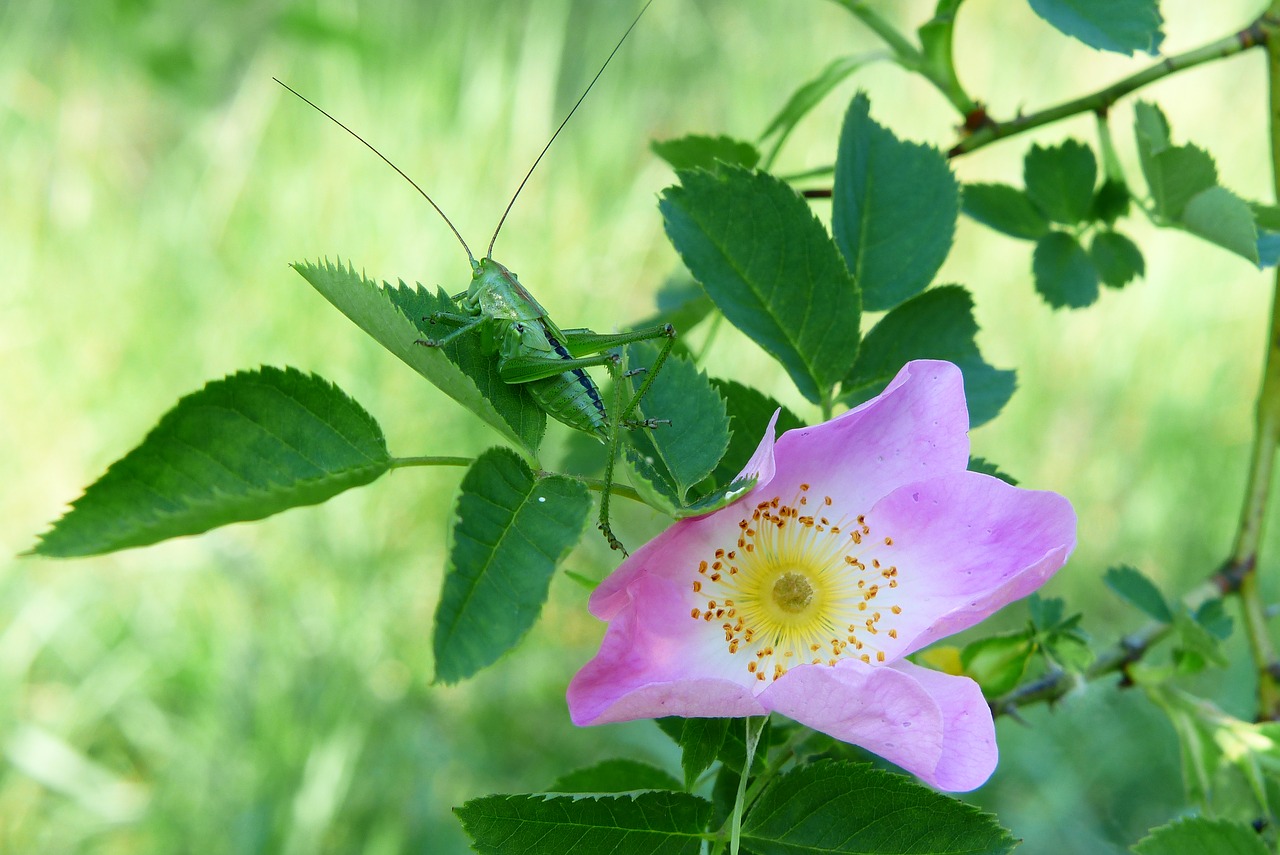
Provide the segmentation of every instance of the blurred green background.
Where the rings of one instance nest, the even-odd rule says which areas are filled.
[[[385,165],[270,80],[278,75],[360,131],[428,189],[479,251],[516,183],[638,7],[638,2],[439,0],[435,3],[265,0],[196,4],[128,0],[69,4],[0,3],[0,345],[7,368],[0,377],[0,554],[15,556],[181,395],[240,368],[290,364],[335,380],[383,423],[393,454],[474,455],[497,438],[353,327],[286,266],[291,260],[342,256],[373,277],[460,288],[469,275],[463,254],[437,216]],[[463,686],[431,686],[430,638],[448,512],[462,471],[410,469],[317,508],[91,561],[3,560],[0,580],[0,852],[453,853],[467,848],[449,808],[479,794],[538,790],[567,769],[619,754],[674,767],[677,755],[649,722],[575,730],[562,703],[565,684],[602,636],[578,585],[559,577],[541,624],[513,655]],[[1270,297],[1269,275],[1192,238],[1127,224],[1147,253],[1148,277],[1080,313],[1051,312],[1029,286],[1030,247],[963,222],[942,278],[972,288],[989,361],[1018,370],[1020,389],[1001,418],[973,433],[974,449],[1031,486],[1064,492],[1080,512],[1080,549],[1047,590],[1087,613],[1085,626],[1101,644],[1140,624],[1099,583],[1107,565],[1130,561],[1177,593],[1211,573],[1228,549],[1240,500]],[[819,0],[657,0],[517,203],[496,250],[562,324],[609,330],[642,317],[677,260],[663,238],[654,197],[672,176],[647,150],[648,139],[698,131],[754,137],[793,88],[839,54],[880,50],[874,39],[837,5]],[[1183,808],[1173,732],[1138,695],[1100,684],[999,727],[1004,759],[991,784],[970,798],[996,812],[1032,853],[1115,852]],[[1001,118],[1096,88],[1152,61],[1098,54],[1058,35],[1018,3],[974,2],[964,6],[956,50],[963,82]],[[1257,52],[1164,80],[1144,93],[1167,111],[1176,137],[1211,149],[1228,188],[1269,201],[1263,55]],[[958,120],[925,84],[883,63],[860,73],[797,131],[778,166],[783,172],[831,162],[842,110],[857,87],[870,91],[873,115],[903,136],[948,146]],[[1264,5],[1258,0],[1164,0],[1170,53],[1243,27]],[[1018,181],[1029,142],[1093,136],[1092,119],[1086,116],[987,149],[954,164],[961,179]],[[706,366],[800,405],[781,371],[732,332],[717,339]],[[1197,687],[1247,718],[1251,688],[1238,642],[1237,669],[1205,677]],[[593,537],[569,558],[567,569],[600,578],[617,562]],[[618,529],[631,544],[659,530],[661,519],[627,508]],[[1136,170],[1129,100],[1112,112],[1122,156]],[[907,24],[923,22],[933,3],[885,1],[886,15]],[[1274,575],[1278,544],[1271,540],[1261,566]],[[1003,621],[1026,619],[1020,604]]]

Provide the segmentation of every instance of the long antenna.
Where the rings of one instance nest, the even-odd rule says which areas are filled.
[[[624,33],[602,65],[546,144],[522,180],[503,213],[494,232],[485,257],[491,258],[498,235],[517,198],[543,157],[567,124],[600,77],[653,0],[648,0]]]
[[[358,140],[392,168],[422,195],[443,219],[454,234],[466,252],[473,267],[477,264],[473,254],[457,229],[444,212],[420,186],[394,163],[385,156],[375,147],[350,128],[313,102],[277,78],[272,78],[283,87],[346,131]]]

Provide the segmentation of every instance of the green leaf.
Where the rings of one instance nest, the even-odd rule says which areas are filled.
[[[1028,608],[1033,624],[1040,632],[1047,632],[1055,630],[1062,624],[1065,613],[1065,600],[1056,597],[1050,598],[1042,597],[1038,594],[1033,594],[1027,600]]]
[[[746,758],[745,719],[739,718],[709,719],[685,719],[676,715],[654,720],[659,728],[670,738],[683,748],[687,740],[693,740],[698,737],[701,728],[706,728],[710,739],[718,745],[717,759],[736,775],[740,773]],[[765,724],[752,765],[752,774],[760,774],[767,766],[766,749],[772,739],[773,729],[770,718]],[[686,721],[706,721],[706,725],[696,725],[686,732]],[[724,722],[723,737],[719,725],[714,724],[715,720]],[[701,765],[699,759],[690,766]]]
[[[1192,145],[1172,146],[1168,121],[1156,105],[1140,101],[1135,107],[1135,137],[1137,141],[1141,165],[1149,187],[1157,216],[1167,221],[1178,221],[1188,203],[1193,197],[1217,184],[1216,166],[1208,153]]]
[[[1001,233],[1017,238],[1035,240],[1047,234],[1050,228],[1048,219],[1023,191],[1010,185],[997,183],[972,183],[963,186],[962,204],[964,213],[973,219]]]
[[[852,102],[845,119],[839,144],[833,193],[832,232],[862,292],[863,305],[866,310],[888,310],[927,288],[950,250],[959,209],[959,187],[944,156],[932,147],[900,140],[869,117],[869,100],[861,93]]]
[[[973,316],[973,298],[963,287],[951,285],[933,288],[897,307],[884,316],[867,335],[857,361],[843,381],[841,399],[851,407],[878,395],[908,361],[924,358],[949,360],[959,366],[963,373],[971,425],[978,426],[993,418],[1009,400],[1016,386],[1014,372],[996,369],[986,363],[976,345],[975,338],[978,328]]]
[[[1220,640],[1226,640],[1231,634],[1234,628],[1234,619],[1226,613],[1223,599],[1215,598],[1203,602],[1195,612],[1193,617],[1196,622],[1214,637]]]
[[[1095,193],[1090,218],[1094,220],[1111,224],[1129,212],[1132,197],[1127,184],[1122,180],[1106,178]]]
[[[1143,171],[1147,172],[1146,162],[1149,157],[1159,154],[1171,146],[1171,131],[1167,119],[1158,106],[1150,102],[1138,101],[1135,105],[1135,137],[1138,145],[1139,155],[1143,162]]]
[[[654,766],[634,760],[620,758],[607,760],[594,765],[562,775],[548,788],[551,793],[617,793],[641,790],[678,790],[681,785],[673,776]]]
[[[1096,657],[1086,639],[1082,638],[1076,633],[1054,633],[1041,642],[1046,655],[1064,669],[1070,672],[1081,674],[1095,661]]]
[[[717,759],[725,743],[731,726],[740,725],[740,719],[720,718],[683,718],[673,717],[666,720],[672,732],[672,737],[682,750],[681,764],[685,779],[685,787],[691,789],[698,779]]]
[[[971,456],[968,464],[967,469],[971,471],[978,472],[998,478],[1011,486],[1017,486],[1018,480],[1004,472],[994,463],[982,457]]]
[[[1108,230],[1096,232],[1090,246],[1089,254],[1103,284],[1115,288],[1122,287],[1134,278],[1145,274],[1145,262],[1140,249],[1127,237],[1117,232]]]
[[[341,390],[324,379],[292,369],[265,368],[233,374],[179,400],[135,449],[112,465],[33,548],[31,553],[54,557],[85,556],[144,545],[240,521],[255,520],[295,507],[320,503],[345,490],[371,482],[389,469],[391,462],[380,427],[371,416]]]
[[[742,718],[731,719],[724,742],[719,753],[718,758],[726,767],[740,774],[746,761],[746,719]],[[751,765],[750,775],[759,775],[768,768],[767,748],[772,742],[776,728],[773,717],[765,721]]]
[[[609,853],[613,855],[698,855],[712,805],[705,800],[686,793],[653,791],[634,795],[593,797],[542,795],[495,795],[471,800],[455,810],[475,850],[482,855],[564,855],[568,853]]]
[[[1192,655],[1198,659],[1220,668],[1227,668],[1231,663],[1222,648],[1221,639],[1212,633],[1204,626],[1196,621],[1194,617],[1184,611],[1174,614],[1173,624],[1179,641],[1179,652]],[[1201,670],[1197,665],[1189,670],[1195,671]]]
[[[760,153],[751,143],[734,139],[723,135],[713,137],[694,134],[671,140],[650,142],[651,150],[678,171],[697,169],[714,171],[724,164],[751,169],[760,161]]]
[[[1163,38],[1161,27],[1163,22],[1157,0],[1031,0],[1031,9],[1064,34],[1074,38],[1093,48],[1131,55],[1136,51],[1156,55]]]
[[[706,376],[690,360],[670,354],[640,405],[638,417],[669,420],[670,424],[650,429],[638,428],[631,431],[629,439],[638,452],[652,460],[657,472],[666,477],[675,489],[675,497],[681,506],[686,503],[690,489],[711,474],[729,444],[729,419],[724,401]],[[628,365],[635,368],[653,365],[659,349],[646,341],[628,346]],[[645,381],[645,373],[630,379],[633,390]]]
[[[820,402],[850,367],[857,355],[860,308],[858,287],[813,212],[792,188],[772,176],[728,168],[718,174],[696,171],[681,173],[682,186],[665,189],[660,205],[668,235],[686,265],[728,319],[780,362],[800,391],[809,401]]]
[[[848,56],[835,58],[814,78],[806,82],[794,92],[779,112],[774,117],[761,135],[762,141],[776,134],[777,138],[769,154],[769,162],[773,159],[797,124],[806,115],[837,85],[866,63],[865,58]]]
[[[1056,230],[1038,241],[1033,257],[1033,273],[1037,290],[1048,304],[1056,308],[1080,308],[1088,306],[1097,300],[1099,293],[1099,275],[1088,254],[1073,236]]]
[[[756,476],[746,476],[734,480],[725,486],[716,488],[707,494],[677,510],[673,514],[678,520],[705,515],[729,506],[751,491],[759,480]]]
[[[554,570],[580,538],[591,504],[586,487],[577,481],[558,476],[537,479],[527,465],[507,448],[493,448],[480,455],[462,481],[453,527],[451,547],[435,623],[434,648],[437,682],[452,683],[468,677],[495,661],[519,641],[535,621],[546,598]]]
[[[758,855],[793,855],[797,853],[854,853],[870,855],[893,853],[966,853],[1007,853],[1018,842],[989,815],[974,807],[942,795],[902,776],[852,762],[820,761],[782,774],[763,792],[743,821],[742,842]]]
[[[1068,139],[1059,145],[1048,147],[1033,145],[1024,159],[1024,179],[1027,195],[1043,213],[1056,222],[1073,225],[1086,219],[1092,212],[1094,200],[1094,188],[1097,178],[1097,166],[1094,154],[1088,146],[1074,139]]]
[[[524,451],[534,461],[545,428],[546,414],[520,385],[503,383],[498,375],[496,361],[493,353],[484,353],[478,333],[462,336],[445,348],[429,348],[414,344],[426,335],[439,335],[421,319],[435,311],[458,311],[443,290],[433,294],[418,286],[380,287],[356,273],[353,267],[325,262],[321,266],[303,262],[292,266],[322,295],[373,338],[464,407],[472,411]]]
[[[1013,689],[1021,679],[1035,650],[1030,632],[1025,631],[979,639],[965,646],[961,652],[961,661],[964,667],[964,673],[978,682],[987,697],[999,696]]]
[[[1154,583],[1134,567],[1122,565],[1108,569],[1104,577],[1104,583],[1119,597],[1157,621],[1170,624],[1173,620],[1173,614],[1167,602]]]
[[[775,429],[777,435],[804,426],[804,422],[787,408],[763,393],[732,380],[712,379],[712,383],[725,401],[732,431],[728,447],[712,475],[716,484],[727,484],[737,477],[756,450],[774,413],[781,410]]]
[[[1247,825],[1223,819],[1212,819],[1204,817],[1187,817],[1157,828],[1131,848],[1138,855],[1203,855],[1208,852],[1217,855],[1267,855],[1271,851],[1262,838],[1253,828]]]
[[[659,459],[652,453],[647,454],[637,446],[637,439],[633,436],[623,448],[624,458],[632,473],[631,483],[646,504],[664,514],[674,517],[682,507],[677,488],[663,468]]]
[[[1256,224],[1259,229],[1271,231],[1280,231],[1280,206],[1269,205],[1250,201],[1249,206],[1254,215]]]
[[[1253,213],[1246,202],[1221,186],[1214,186],[1200,192],[1188,201],[1181,215],[1181,222],[1191,232],[1258,265],[1259,259],[1257,240],[1258,236]]]

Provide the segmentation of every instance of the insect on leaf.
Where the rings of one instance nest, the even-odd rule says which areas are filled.
[[[109,467],[32,551],[36,554],[58,557],[86,556],[155,543],[169,538],[199,533],[229,523],[259,519],[293,507],[320,503],[347,489],[369,483],[388,470],[391,462],[380,427],[359,405],[327,380],[295,370],[265,367],[232,375],[182,398],[132,451]]]
[[[680,506],[686,504],[690,489],[712,473],[729,444],[729,421],[724,401],[706,376],[689,360],[674,355],[668,358],[640,406],[642,418],[664,419],[671,422],[651,429],[637,428],[631,432],[630,438],[637,451],[653,459],[675,487]],[[636,367],[653,365],[658,349],[646,342],[628,346],[628,365]],[[631,379],[635,387],[644,381],[644,374]]]
[[[336,265],[326,261],[322,264],[300,263],[293,267],[330,302],[387,349],[459,403],[466,407],[519,447],[530,460],[535,460],[546,422],[545,414],[521,385],[502,383],[493,357],[480,352],[478,335],[463,335],[444,348],[427,348],[414,343],[430,334],[421,318],[435,311],[456,311],[456,307],[442,291],[432,294],[421,287],[411,288],[404,284],[381,287],[340,262]]]

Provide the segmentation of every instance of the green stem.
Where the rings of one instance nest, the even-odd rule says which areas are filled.
[[[1096,113],[1096,122],[1099,147],[1102,157],[1103,173],[1105,180],[1123,185],[1125,181],[1125,173],[1117,155],[1108,119],[1105,113]]]
[[[1266,358],[1258,396],[1254,435],[1243,505],[1227,571],[1238,579],[1243,621],[1258,680],[1258,716],[1260,720],[1280,719],[1280,686],[1277,682],[1280,666],[1275,647],[1267,631],[1265,612],[1257,579],[1258,552],[1262,539],[1270,492],[1277,442],[1280,438],[1280,272],[1276,271]],[[1273,179],[1276,197],[1280,199],[1280,39],[1271,39],[1267,44],[1269,75],[1269,118]],[[1267,16],[1280,15],[1280,0],[1273,0]],[[1275,19],[1264,16],[1263,21],[1269,20],[1270,33],[1274,33]]]
[[[391,462],[391,469],[419,466],[453,466],[468,467],[474,462],[474,458],[443,456],[416,456],[414,457],[401,457],[393,458]]]
[[[1171,57],[1100,90],[1041,111],[1002,122],[990,121],[951,148],[947,155],[954,157],[971,152],[1004,138],[1085,112],[1100,112],[1106,110],[1121,97],[1153,82],[1180,71],[1211,61],[1231,56],[1263,43],[1277,30],[1277,24],[1268,18],[1269,12],[1240,32],[1218,39],[1203,46]]]
[[[992,712],[997,715],[1013,714],[1020,708],[1043,702],[1052,702],[1062,698],[1079,684],[1092,682],[1113,674],[1122,674],[1129,665],[1140,660],[1160,642],[1173,634],[1175,628],[1169,623],[1154,621],[1121,639],[1117,644],[1100,654],[1088,669],[1081,675],[1059,670],[1022,684],[1004,695],[991,701]],[[1206,601],[1220,596],[1235,585],[1224,572],[1194,589],[1181,599],[1181,608],[1193,613]]]
[[[757,717],[749,717],[745,719],[746,731],[745,742],[746,746],[745,759],[739,783],[731,820],[730,839],[730,855],[739,855],[742,816],[746,799],[747,784],[755,753],[761,734],[768,719],[768,715]]]
[[[870,8],[864,0],[834,0],[837,4],[841,5],[881,38],[890,47],[898,61],[905,66],[914,69],[922,68],[924,64],[923,54],[907,40],[905,36]]]
[[[954,64],[953,45],[955,17],[962,0],[939,0],[933,17],[920,28],[919,33],[927,64],[924,74],[948,99],[961,115],[967,119],[979,112],[979,106],[967,93],[959,81]]]
[[[612,495],[631,500],[641,504],[648,504],[634,488],[614,482],[607,485],[607,489]],[[602,479],[596,479],[565,474],[559,476],[570,478],[581,483],[589,489],[603,493],[606,488],[606,482]],[[559,473],[540,472],[540,475],[560,474]]]
[[[935,18],[925,25],[946,28],[945,37],[936,43],[941,52],[937,55],[927,55],[873,9],[863,0],[832,0],[852,14],[884,41],[893,53],[896,61],[906,69],[920,74],[941,92],[961,114],[967,116],[976,106],[960,86],[951,63],[950,49],[952,17],[961,0],[941,0]]]

